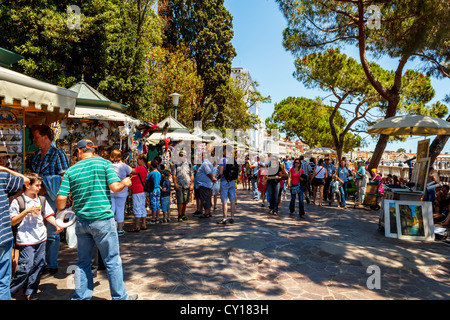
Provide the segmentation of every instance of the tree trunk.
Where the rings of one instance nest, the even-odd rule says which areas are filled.
[[[441,153],[447,142],[450,136],[445,135],[441,135],[436,137],[430,146],[429,151],[430,162],[430,166],[432,166],[437,158],[437,156]],[[445,120],[450,123],[450,116]]]

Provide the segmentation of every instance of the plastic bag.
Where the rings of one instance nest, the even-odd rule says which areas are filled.
[[[77,248],[77,237],[75,231],[75,224],[72,224],[72,225],[66,228],[66,238],[69,248]]]

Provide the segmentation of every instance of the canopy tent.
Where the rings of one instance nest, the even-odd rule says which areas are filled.
[[[146,140],[145,144],[148,145],[156,145],[162,140],[169,138],[173,141],[202,141],[202,138],[194,135],[190,133],[186,130],[187,131],[181,130],[178,131],[168,132],[165,136],[163,132],[155,132],[150,135]]]
[[[310,150],[304,153],[307,154],[312,154],[327,155],[331,155],[336,154],[336,151],[332,149],[324,147],[319,147]]]
[[[162,129],[166,124],[167,122],[168,126],[168,130],[171,131],[182,129],[188,130],[186,129],[188,128],[183,125],[177,120],[171,116],[169,116],[157,124],[158,127]]]
[[[27,109],[24,111],[42,111],[53,112],[59,109],[59,113],[65,114],[66,110],[73,114],[75,108],[77,93],[71,90],[56,86],[16,72],[2,67],[0,67],[0,96],[2,99],[1,106],[20,107]]]
[[[82,107],[76,106],[74,115],[69,115],[69,118],[88,119],[95,120],[118,121],[128,122],[132,123],[136,126],[143,124],[142,121],[117,111],[102,108],[94,107],[89,108],[87,107]]]

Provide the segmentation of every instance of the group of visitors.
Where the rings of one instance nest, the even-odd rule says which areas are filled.
[[[33,142],[38,149],[31,159],[31,173],[22,174],[0,166],[0,241],[0,300],[9,300],[23,290],[26,299],[31,300],[35,299],[40,281],[43,277],[54,275],[58,269],[57,259],[60,246],[60,233],[63,229],[56,224],[55,215],[69,207],[76,213],[77,259],[75,274],[75,289],[72,299],[88,299],[92,297],[94,285],[91,261],[98,250],[107,270],[112,299],[137,299],[137,295],[128,296],[124,282],[115,219],[111,203],[110,191],[119,194],[124,188],[131,187],[132,183],[129,177],[119,178],[111,162],[95,155],[96,146],[92,141],[84,139],[77,143],[75,154],[78,162],[70,167],[67,155],[53,144],[53,132],[48,125],[40,125],[32,128]]]

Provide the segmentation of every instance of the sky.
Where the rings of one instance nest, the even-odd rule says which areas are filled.
[[[286,20],[279,9],[275,0],[225,0],[225,6],[233,17],[233,23],[234,37],[232,42],[237,54],[232,63],[232,67],[241,67],[248,70],[253,80],[259,83],[258,90],[265,96],[271,96],[272,103],[260,104],[260,117],[264,120],[272,115],[275,104],[290,96],[299,97],[305,97],[313,99],[317,97],[326,97],[329,93],[318,90],[307,89],[293,77],[295,56],[285,50],[282,44],[282,33],[287,24]],[[411,136],[407,142],[389,143],[385,150],[396,150],[402,148],[415,153],[417,149],[417,142],[424,137]],[[449,93],[450,79],[442,80],[432,79],[432,84],[436,92],[436,96],[431,103],[441,100]],[[387,58],[375,61],[382,67],[389,70],[395,70],[397,62]],[[350,48],[342,51],[359,61],[356,48]],[[373,150],[376,144],[375,140],[368,138],[368,147],[363,147],[362,150]],[[450,152],[450,144],[447,144],[442,152]],[[408,63],[405,68],[413,68],[414,63]],[[435,137],[430,137],[431,143]]]

